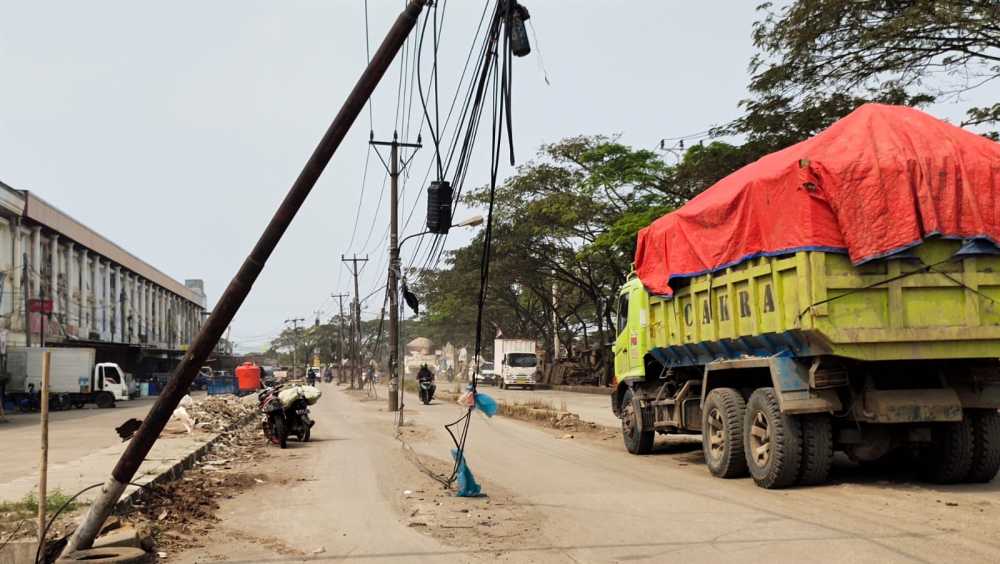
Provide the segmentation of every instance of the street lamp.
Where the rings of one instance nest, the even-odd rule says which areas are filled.
[[[397,320],[398,308],[396,304],[397,292],[396,280],[401,274],[400,270],[399,253],[402,246],[409,239],[429,234],[430,230],[406,236],[390,249],[390,270],[388,284],[391,298],[390,303],[389,346],[390,353],[389,364],[389,411],[400,411],[402,388],[399,373],[399,359],[400,329]],[[484,222],[483,217],[477,214],[464,220],[452,225],[452,227],[471,227],[480,225]],[[403,422],[402,412],[400,412],[397,422],[401,426]]]

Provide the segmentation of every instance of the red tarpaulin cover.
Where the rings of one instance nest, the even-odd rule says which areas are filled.
[[[867,103],[812,138],[766,156],[719,181],[678,210],[665,215],[639,232],[635,264],[636,272],[650,293],[670,295],[669,279],[704,274],[754,257],[810,249],[846,252],[856,265],[916,245],[929,236],[1000,239],[1000,144],[910,108]]]

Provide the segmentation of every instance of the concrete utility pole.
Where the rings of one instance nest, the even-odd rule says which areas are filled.
[[[297,351],[299,344],[300,333],[299,324],[305,322],[304,318],[292,318],[284,320],[286,324],[292,323],[293,328],[293,354],[292,373],[291,377],[294,379],[296,374],[297,366]]]
[[[382,146],[390,146],[389,171],[391,192],[390,203],[390,224],[389,267],[387,291],[389,296],[389,374],[388,411],[398,411],[400,403],[399,374],[398,368],[399,360],[399,302],[398,280],[401,274],[400,270],[398,226],[398,179],[402,168],[406,167],[416,150],[421,147],[421,143],[399,143],[397,133],[394,133],[392,142],[370,140],[370,144],[375,147]],[[400,165],[399,152],[400,147],[415,149],[409,158]]]
[[[352,318],[351,349],[351,365],[352,363],[350,388],[355,390],[356,384],[359,380],[360,372],[360,343],[361,337],[360,314],[360,304],[358,280],[359,271],[358,268],[358,262],[368,262],[368,257],[360,258],[355,255],[349,259],[342,255],[342,261],[351,263],[352,272],[354,280],[354,294]]]
[[[337,373],[338,383],[344,383],[343,370],[343,349],[344,327],[344,321],[343,298],[351,296],[349,294],[331,294],[331,297],[338,299],[340,316],[339,317],[338,340],[338,364]]]
[[[416,24],[427,0],[410,0],[389,31],[279,206],[255,245],[223,293],[146,417],[142,425],[130,441],[85,517],[66,545],[66,553],[90,547],[123,492],[150,451],[207,358],[245,300],[267,261],[324,170]]]

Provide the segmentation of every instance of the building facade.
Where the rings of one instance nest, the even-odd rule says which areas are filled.
[[[93,346],[101,350],[118,350],[121,356],[135,356],[134,365],[142,355],[128,354],[142,351],[164,358],[174,357],[187,348],[200,326],[207,307],[202,280],[190,280],[180,283],[45,201],[30,191],[16,190],[0,182],[0,323],[6,328],[8,346],[38,345]],[[51,314],[32,313],[32,300],[51,300]]]

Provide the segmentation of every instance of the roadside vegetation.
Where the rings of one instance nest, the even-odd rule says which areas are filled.
[[[765,2],[758,9],[758,18],[750,31],[756,51],[749,60],[749,97],[738,104],[739,118],[696,134],[665,140],[657,150],[628,147],[617,135],[586,134],[545,145],[497,189],[493,249],[484,325],[490,334],[530,335],[551,345],[555,333],[571,353],[600,357],[600,349],[614,338],[614,312],[609,306],[631,270],[637,232],[656,218],[680,206],[723,177],[766,154],[811,137],[864,103],[875,102],[925,107],[936,102],[955,104],[966,114],[961,124],[997,139],[1000,99],[983,106],[964,101],[965,92],[986,92],[1000,76],[1000,4],[992,0],[915,0],[858,2],[854,0],[799,0],[788,3]],[[403,335],[419,335],[461,347],[473,344],[483,233],[464,246],[446,253],[421,251],[407,273],[410,288],[421,302],[420,316],[402,323]],[[298,354],[318,348],[324,360],[332,359],[340,340],[335,319],[307,330],[300,341],[285,333],[273,342],[272,354],[299,346]],[[362,323],[363,342],[370,351],[385,344],[385,324],[376,319]],[[479,207],[488,199],[484,188],[462,195],[464,206]],[[607,358],[594,358],[607,377]],[[734,108],[719,108],[719,116],[732,116]]]

